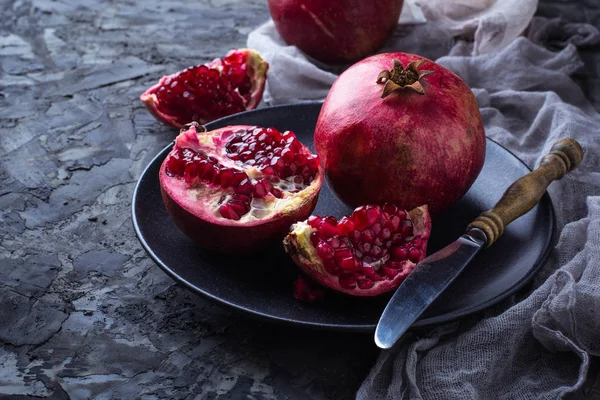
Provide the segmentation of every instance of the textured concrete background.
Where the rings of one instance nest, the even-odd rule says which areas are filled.
[[[377,355],[370,335],[347,335],[285,328],[250,320],[216,306],[175,284],[145,254],[134,235],[130,215],[130,202],[136,179],[153,156],[174,138],[174,131],[154,121],[139,101],[137,96],[162,75],[224,55],[231,48],[244,46],[248,31],[269,17],[265,0],[132,1],[48,0],[0,0],[0,399],[15,394],[19,398],[47,397],[54,399],[108,398],[239,399],[350,399]],[[542,2],[540,14],[600,24],[597,0],[586,0],[576,7],[569,1]],[[600,104],[599,51],[582,53],[588,68],[577,77],[597,108]]]

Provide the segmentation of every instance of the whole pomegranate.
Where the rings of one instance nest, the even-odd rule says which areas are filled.
[[[288,44],[297,46],[302,51],[320,61],[327,63],[346,63],[358,60],[372,54],[381,47],[394,31],[403,5],[403,0],[341,0],[337,1],[325,0],[268,0],[269,10],[278,32]]]
[[[425,256],[427,243],[430,236],[431,222],[426,205],[408,212],[391,204],[371,205],[358,207],[352,214],[337,221],[333,216],[324,217],[312,216],[306,221],[292,225],[291,231],[284,240],[284,247],[299,267],[315,281],[334,290],[356,296],[375,296],[396,289],[406,277]],[[309,286],[309,282],[296,282],[294,293],[297,299],[312,302],[323,296]]]
[[[307,218],[315,207],[323,178],[318,158],[289,131],[281,133],[275,129],[246,126],[232,126],[208,132],[199,124],[193,123],[183,127],[172,150],[161,165],[159,177],[163,200],[170,216],[181,230],[202,247],[211,250],[232,253],[240,253],[256,251],[274,241],[281,240],[294,222]]]
[[[486,145],[484,129],[476,100],[466,83],[455,74],[429,60],[416,55],[401,53],[389,53],[376,55],[356,63],[339,76],[329,92],[319,115],[314,136],[316,151],[320,158],[330,185],[342,201],[352,206],[375,203],[391,202],[408,210],[426,203],[433,216],[441,213],[461,198],[473,183],[481,170],[484,162]]]
[[[157,83],[142,94],[140,98],[147,108],[158,120],[175,127],[180,128],[185,124],[195,121],[205,123],[239,112],[255,109],[261,100],[265,84],[268,65],[256,51],[248,49],[231,50],[222,60],[218,58],[207,64],[193,66],[172,75],[164,76]]]

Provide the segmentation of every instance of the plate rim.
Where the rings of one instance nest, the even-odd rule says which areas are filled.
[[[178,274],[166,265],[155,253],[145,239],[140,228],[136,211],[136,204],[138,200],[138,193],[142,180],[156,161],[172,148],[172,141],[158,152],[146,166],[138,178],[134,190],[131,203],[132,221],[135,233],[140,243],[150,258],[169,276],[177,283],[181,283],[193,292],[209,299],[232,310],[246,313],[253,317],[280,324],[306,328],[356,332],[373,332],[378,324],[344,324],[301,321],[294,319],[281,317],[259,311],[231,302],[199,288]],[[410,329],[418,328],[448,322],[478,313],[496,304],[517,292],[529,283],[533,277],[546,262],[556,242],[556,216],[552,200],[547,190],[543,194],[541,201],[548,201],[550,213],[550,235],[545,244],[545,249],[538,261],[523,278],[505,291],[486,301],[465,309],[419,320],[412,325]],[[239,117],[251,113],[282,108],[286,109],[322,105],[321,101],[313,101],[294,104],[287,104],[268,107],[247,111],[218,119],[204,125],[210,130],[212,126],[224,121],[232,117]],[[497,145],[512,156],[530,172],[533,171],[526,163],[504,146],[486,135],[486,139]]]

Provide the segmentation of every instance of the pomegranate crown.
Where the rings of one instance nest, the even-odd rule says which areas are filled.
[[[392,93],[406,88],[422,95],[424,94],[424,89],[420,81],[424,77],[434,74],[436,72],[427,70],[419,71],[418,69],[425,61],[425,59],[416,60],[411,62],[404,68],[401,62],[397,59],[393,59],[393,67],[390,71],[385,70],[379,73],[376,83],[381,84],[385,83],[381,97],[384,98]]]

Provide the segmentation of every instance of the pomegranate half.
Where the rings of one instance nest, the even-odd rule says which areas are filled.
[[[264,89],[268,67],[268,63],[264,61],[256,51],[248,49],[231,50],[222,60],[218,58],[207,64],[193,66],[172,75],[163,76],[158,83],[151,87],[140,96],[141,100],[152,114],[160,121],[168,125],[180,128],[185,124],[195,121],[203,124],[230,115],[243,111],[255,109],[261,101]]]
[[[416,55],[401,53],[387,53],[370,57],[355,64],[340,75],[330,90],[319,115],[314,135],[316,151],[320,158],[330,185],[341,200],[351,206],[391,202],[405,209],[411,209],[426,203],[433,216],[439,214],[458,201],[475,181],[484,164],[486,143],[484,129],[476,99],[466,83],[457,75],[432,61]]]
[[[408,212],[389,203],[382,206],[372,205],[358,207],[352,214],[337,221],[333,216],[324,217],[312,216],[305,221],[292,225],[290,233],[284,240],[284,247],[298,266],[315,281],[334,290],[355,296],[376,296],[396,289],[406,277],[425,256],[431,229],[431,221],[426,205],[416,208]],[[296,298],[312,301],[314,296],[310,295],[305,284],[295,288]]]
[[[268,0],[269,10],[278,32],[288,44],[297,46],[301,50],[310,56],[322,62],[334,64],[352,62],[370,55],[380,48],[391,35],[396,27],[404,0],[340,0],[336,1],[326,0]]]
[[[162,197],[169,215],[185,234],[205,249],[229,253],[245,253],[259,250],[274,241],[281,240],[294,222],[307,218],[315,207],[323,180],[323,175],[318,158],[289,131],[281,133],[275,129],[250,126],[231,126],[207,132],[196,122],[183,127],[172,150],[161,165],[159,175]]]

